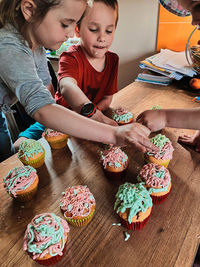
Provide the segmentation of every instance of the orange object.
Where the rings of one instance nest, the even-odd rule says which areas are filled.
[[[186,46],[187,40],[190,34],[195,27],[195,26],[191,25],[191,20],[192,20],[191,16],[184,17],[180,17],[173,14],[160,5],[159,16],[158,30],[157,41],[157,52],[160,52],[161,49],[169,49],[177,52],[180,51],[184,51]],[[196,45],[199,39],[198,33],[197,35],[193,37],[191,44],[192,45]]]
[[[200,79],[198,78],[192,78],[189,83],[192,89],[194,89],[199,90],[200,88]]]

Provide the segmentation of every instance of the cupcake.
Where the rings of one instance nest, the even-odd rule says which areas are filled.
[[[32,259],[42,265],[49,265],[56,264],[62,257],[66,248],[67,238],[68,240],[69,227],[67,222],[59,217],[52,213],[43,213],[35,216],[32,220],[27,226],[24,237],[23,248],[29,255]]]
[[[66,220],[71,224],[78,227],[87,225],[91,220],[93,216],[95,209],[95,200],[93,195],[90,191],[87,186],[77,185],[79,186],[73,186],[66,189],[61,200],[60,205],[61,210],[63,213]]]
[[[156,136],[150,139],[151,142],[160,148],[160,150],[159,152],[149,151],[145,153],[144,157],[145,161],[149,163],[153,163],[161,165],[167,168],[172,157],[174,149],[171,142],[166,136],[161,134],[157,134]]]
[[[116,201],[114,205],[114,209],[119,216],[121,220],[122,225],[132,230],[137,230],[141,229],[145,226],[149,219],[151,215],[152,211],[152,199],[149,193],[143,185],[142,183],[133,184],[129,183],[125,183],[119,187],[119,189],[116,195]]]
[[[118,125],[123,125],[128,124],[133,122],[133,114],[131,112],[124,108],[120,107],[116,109],[115,109],[112,114],[112,119],[118,123]]]
[[[106,177],[113,180],[117,180],[122,179],[125,175],[127,170],[128,164],[128,156],[119,148],[121,147],[113,146],[111,145],[108,149],[101,152],[101,159],[103,166],[104,174],[105,172]]]
[[[20,167],[16,167],[9,172],[3,180],[4,182],[4,187],[8,193],[10,195],[15,199],[19,201],[24,202],[31,200],[37,191],[38,184],[39,180],[36,171],[33,167],[29,166],[24,166]]]
[[[45,158],[45,151],[43,147],[40,142],[32,139],[28,139],[23,141],[22,141],[19,146],[18,157],[23,164],[26,165],[30,165],[35,168],[38,168],[43,165]]]
[[[144,185],[150,194],[152,198],[153,202],[153,204],[159,204],[163,202],[167,197],[170,194],[172,186],[171,181],[171,177],[169,171],[163,166],[157,164],[151,163],[144,165],[139,174],[137,178],[139,182],[144,182]]]
[[[64,134],[60,132],[55,131],[51,129],[45,129],[45,130],[42,135],[48,142],[51,147],[51,148],[56,149],[61,149],[65,147],[67,143],[68,139],[68,135],[66,134]]]

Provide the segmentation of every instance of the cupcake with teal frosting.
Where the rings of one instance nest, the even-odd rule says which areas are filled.
[[[114,205],[114,209],[121,219],[122,225],[132,230],[137,230],[141,229],[145,226],[149,219],[151,215],[153,206],[152,199],[149,193],[142,183],[133,184],[129,183],[125,183],[119,187],[119,189],[116,195],[116,201]]]
[[[174,149],[170,140],[166,136],[161,134],[157,134],[157,135],[151,138],[150,137],[150,141],[160,149],[158,152],[153,151],[149,151],[145,153],[144,158],[146,162],[150,163],[154,163],[160,165],[161,165],[167,168],[171,159],[172,159]]]
[[[49,265],[56,264],[62,258],[64,253],[66,249],[66,244],[68,239],[69,229],[68,223],[66,221],[52,213],[44,213],[35,216],[32,220],[27,226],[24,237],[23,248],[29,255],[32,259],[42,265]]]
[[[101,151],[101,160],[104,172],[107,178],[113,180],[117,180],[122,179],[125,175],[127,170],[128,164],[128,157],[125,152],[122,151],[121,148],[116,146],[110,145],[111,146],[107,149],[103,151]]]
[[[38,168],[42,166],[44,162],[45,158],[45,151],[41,143],[38,141],[32,139],[29,139],[22,141],[19,146],[18,157],[23,164],[25,165],[29,165],[35,168]]]
[[[118,123],[118,125],[123,125],[128,124],[133,122],[133,114],[125,108],[121,107],[117,107],[119,108],[114,109],[112,113],[112,119]]]
[[[150,163],[143,166],[137,178],[139,182],[143,182],[146,188],[150,194],[152,198],[153,202],[153,204],[159,204],[163,202],[167,197],[170,193],[172,188],[171,177],[169,171],[163,166],[157,164],[151,163]]]
[[[29,166],[24,166],[20,167],[16,167],[11,170],[4,178],[3,180],[4,184],[4,187],[9,195],[13,198],[19,201],[24,202],[31,200],[37,191],[37,190],[39,179],[35,169],[33,167]]]

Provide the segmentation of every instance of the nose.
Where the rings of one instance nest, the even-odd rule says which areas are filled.
[[[105,34],[102,32],[100,32],[98,38],[98,42],[105,42]]]
[[[75,34],[75,28],[68,30],[66,35],[66,39],[71,38],[73,38]]]

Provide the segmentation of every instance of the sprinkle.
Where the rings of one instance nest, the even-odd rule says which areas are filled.
[[[116,226],[121,226],[121,223],[114,223],[111,225]]]
[[[124,241],[127,241],[130,237],[130,233],[129,235],[126,231],[125,233],[124,231],[125,237]]]
[[[62,192],[62,195],[65,195],[65,192]]]
[[[68,211],[71,211],[72,207],[72,205],[70,203],[67,207]]]

